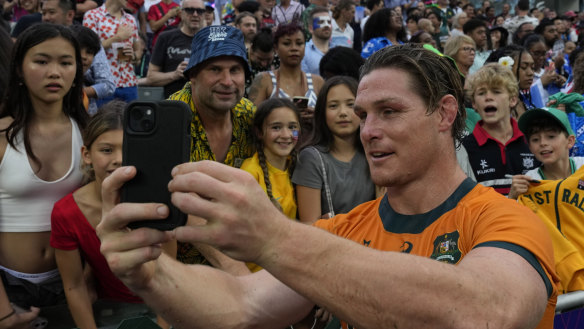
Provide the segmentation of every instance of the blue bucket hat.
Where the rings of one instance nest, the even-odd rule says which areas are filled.
[[[189,72],[200,64],[210,59],[221,56],[235,56],[242,60],[246,76],[248,78],[251,74],[247,57],[247,52],[245,47],[243,34],[239,29],[229,26],[208,26],[196,33],[191,44],[191,54],[188,65],[183,74],[189,80]]]

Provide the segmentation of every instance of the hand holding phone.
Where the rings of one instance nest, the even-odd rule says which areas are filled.
[[[308,99],[309,98],[305,97],[296,96],[292,98],[293,102],[299,109],[303,109],[308,107]]]
[[[171,171],[177,165],[189,161],[191,139],[190,128],[192,113],[189,106],[185,103],[180,101],[162,101],[158,102],[134,102],[128,105],[124,114],[123,166],[136,166],[137,175],[122,187],[121,202],[144,203],[164,203],[169,207],[170,213],[166,219],[155,221],[140,221],[129,224],[130,228],[148,227],[160,230],[171,230],[186,223],[187,216],[172,204],[168,184],[172,178]]]

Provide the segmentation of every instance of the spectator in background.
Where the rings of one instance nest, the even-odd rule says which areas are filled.
[[[415,34],[412,37],[409,41],[411,43],[425,44],[429,44],[433,46],[433,47],[437,49],[437,44],[435,40],[430,33],[427,32],[422,30],[423,31],[419,31]]]
[[[72,25],[71,28],[75,37],[79,43],[84,75],[84,84],[83,91],[89,102],[86,108],[90,115],[96,114],[98,110],[97,101],[113,95],[115,88],[112,74],[99,38],[93,30],[81,25]]]
[[[366,25],[363,37],[365,44],[360,55],[364,58],[367,58],[377,51],[388,46],[402,44],[407,41],[405,30],[404,30],[402,17],[392,9],[385,8],[373,14]]]
[[[359,70],[365,61],[355,49],[344,47],[336,47],[329,50],[320,61],[319,70],[321,77],[327,80],[334,76],[349,76],[355,79],[359,79]]]
[[[431,35],[433,35],[435,30],[434,27],[429,19],[424,18],[420,18],[418,21],[418,32],[422,31],[426,32]]]
[[[162,32],[169,28],[173,28],[178,26],[180,22],[180,7],[177,3],[172,0],[162,0],[156,4],[151,6],[148,11],[147,18],[148,23],[154,34],[152,42],[152,47],[154,48],[158,37]]]
[[[201,29],[207,25],[204,16],[205,8],[202,0],[183,0],[182,6],[180,14],[181,18],[181,24],[180,28],[163,32],[154,47],[146,81],[146,85],[157,86],[163,86],[165,98],[178,91],[184,86],[187,81],[184,75],[191,53],[191,46],[194,35]]]
[[[97,33],[106,52],[112,74],[114,78],[116,89],[113,96],[103,99],[98,103],[98,107],[103,103],[116,98],[129,102],[133,100],[137,99],[137,80],[134,70],[133,63],[141,58],[142,54],[142,43],[138,35],[136,22],[134,16],[123,11],[124,0],[106,0],[105,5],[89,11],[84,15],[83,25],[88,27]]]
[[[467,78],[469,70],[472,65],[473,65],[476,51],[476,45],[473,39],[465,35],[450,37],[444,48],[444,54],[454,59],[457,65],[459,72]]]
[[[328,9],[329,5],[328,0],[310,0],[310,3],[305,9],[302,13],[301,18],[304,30],[306,36],[306,40],[310,40],[312,37],[309,31],[309,27],[312,25],[312,21],[310,17],[312,10],[317,7],[323,7]]]
[[[276,0],[257,0],[260,5],[260,9],[262,13],[262,18],[260,22],[260,28],[267,28],[274,29],[276,24],[272,16],[272,11],[276,3]]]
[[[296,96],[308,98],[307,107],[301,107],[301,119],[302,129],[308,137],[313,126],[314,109],[317,99],[317,95],[323,83],[322,77],[310,73],[302,72],[301,63],[305,53],[305,43],[304,34],[300,25],[292,23],[293,24],[280,25],[274,35],[274,46],[280,60],[280,67],[275,70],[262,73],[255,78],[249,92],[250,100],[255,104],[259,104],[266,99],[275,97],[292,99]]]
[[[292,23],[301,24],[301,15],[304,10],[304,6],[298,2],[294,0],[280,0],[280,3],[273,7],[272,12],[272,18],[274,19],[275,25],[279,26],[279,25]]]
[[[340,0],[337,6],[333,7],[332,36],[331,45],[334,47],[338,46],[353,47],[354,35],[353,29],[350,25],[350,22],[354,19],[355,13],[355,6],[353,0]]]
[[[508,2],[504,2],[506,3],[503,3],[501,11],[501,15],[506,19],[511,18],[511,6]]]
[[[441,11],[437,9],[429,8],[430,9],[425,16],[425,18],[431,21],[434,29],[433,38],[435,39],[438,46],[438,49],[442,50],[445,43],[448,38],[449,34],[449,30],[447,25],[443,23],[442,16],[443,15]]]
[[[463,11],[466,12],[468,19],[473,19],[475,16],[476,15],[474,6],[470,3],[466,3],[462,8]]]
[[[22,17],[36,13],[40,12],[40,0],[14,0],[10,1],[4,1],[4,11],[12,11],[12,22],[18,22]]]
[[[469,20],[468,16],[466,12],[462,12],[453,17],[452,29],[450,31],[450,36],[452,37],[460,35],[464,35],[462,28],[467,21]]]
[[[523,43],[524,38],[528,35],[534,33],[535,30],[535,26],[531,23],[529,22],[525,22],[520,25],[517,29],[513,35],[512,42],[513,44],[518,45],[522,45]]]
[[[260,30],[260,31],[254,38],[250,49],[248,49],[249,62],[251,70],[251,75],[246,76],[245,87],[245,97],[248,98],[249,89],[255,77],[261,72],[269,71],[275,69],[273,65],[274,61],[274,44],[271,29],[265,28]]]
[[[493,51],[505,46],[508,44],[508,32],[504,27],[500,26],[496,26],[490,29],[491,44],[491,47]]]
[[[234,22],[234,26],[240,30],[241,30],[244,36],[244,41],[246,49],[250,49],[251,45],[253,39],[257,33],[257,30],[259,25],[259,21],[256,16],[249,12],[240,12],[236,17]]]
[[[364,31],[364,28],[366,23],[371,16],[372,15],[379,10],[383,8],[384,8],[384,0],[367,0],[366,3],[366,7],[369,11],[369,15],[363,18],[360,23],[361,30]]]
[[[406,31],[408,40],[416,33],[419,31],[418,23],[419,19],[420,19],[418,15],[409,15],[406,20]]]
[[[251,13],[257,18],[258,22],[256,27],[256,31],[259,31],[261,29],[262,13],[259,2],[252,0],[248,0],[244,1],[239,5],[238,10],[240,13],[247,12]]]
[[[75,12],[75,2],[70,0],[45,0],[43,3],[42,15],[43,22],[51,23],[65,26],[71,28],[80,45],[84,76],[84,96],[88,98],[84,102],[87,111],[92,115],[97,112],[97,101],[104,98],[112,96],[115,90],[114,80],[105,52],[102,47],[99,37],[90,29],[73,23]]]
[[[486,60],[489,56],[492,50],[488,49],[487,39],[487,35],[488,31],[487,24],[483,20],[477,19],[471,19],[463,26],[463,30],[465,34],[473,39],[476,45],[476,53],[474,62],[469,71],[470,74],[472,74],[482,67]]]
[[[528,16],[529,10],[529,0],[518,0],[516,7],[515,16],[506,20],[503,27],[504,27],[508,30],[510,34],[514,34],[518,30],[519,26],[525,23],[530,23],[534,25],[532,26],[537,26],[539,24],[539,20],[536,18]]]
[[[310,16],[312,23],[309,27],[309,31],[313,38],[307,42],[305,48],[305,54],[302,63],[302,71],[314,74],[319,74],[319,65],[322,58],[329,50],[330,46],[330,40],[332,33],[332,19],[328,10],[326,7],[315,7]]]
[[[559,55],[563,52],[564,44],[563,40],[561,40],[556,26],[552,20],[548,19],[543,19],[540,23],[535,29],[534,33],[541,35],[544,39],[547,51],[552,51],[551,57],[548,59],[553,59]]]

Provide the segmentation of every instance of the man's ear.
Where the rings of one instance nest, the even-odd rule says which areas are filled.
[[[66,14],[67,21],[73,22],[75,15],[76,14],[74,10],[68,10]]]
[[[441,132],[445,131],[450,132],[453,124],[458,114],[459,105],[457,99],[452,95],[449,94],[442,97],[439,102],[437,110],[440,118],[439,123],[439,131]]]

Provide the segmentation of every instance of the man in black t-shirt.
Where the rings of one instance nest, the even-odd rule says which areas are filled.
[[[187,65],[191,52],[191,45],[194,35],[202,28],[207,25],[204,18],[205,8],[203,0],[184,0],[181,9],[181,25],[179,29],[174,29],[161,33],[156,42],[153,52],[147,76],[146,84],[152,86],[164,86],[164,93],[166,99],[173,93],[181,89],[187,81],[184,76],[183,72]]]

